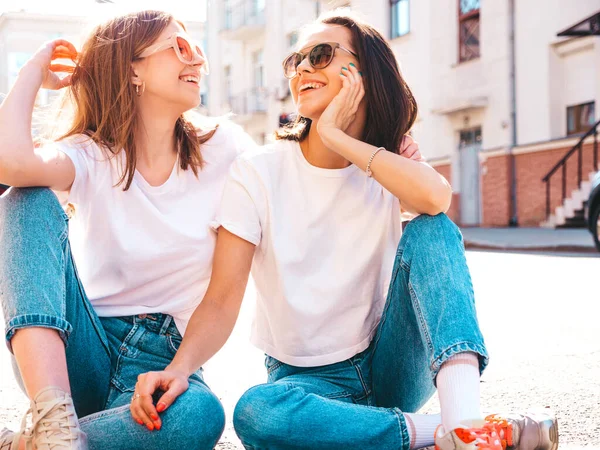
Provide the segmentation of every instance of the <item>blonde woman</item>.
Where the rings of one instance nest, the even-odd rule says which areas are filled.
[[[57,39],[44,45],[22,69],[16,83],[0,108],[0,183],[16,186],[0,200],[0,298],[6,323],[6,343],[14,355],[16,373],[30,399],[33,426],[15,434],[5,431],[0,439],[0,448],[63,449],[212,449],[223,431],[224,413],[220,402],[204,382],[200,367],[185,378],[190,387],[167,412],[159,402],[156,414],[133,421],[130,411],[152,402],[152,397],[134,391],[139,373],[163,370],[176,353],[192,313],[204,295],[210,278],[216,237],[207,224],[213,218],[231,161],[253,142],[238,128],[223,122],[216,130],[188,120],[185,113],[199,105],[201,78],[208,66],[201,48],[187,34],[183,25],[164,12],[147,11],[118,17],[96,28],[78,53],[70,42]],[[75,112],[69,131],[53,143],[35,149],[30,133],[35,95],[42,88],[67,89]],[[72,206],[73,218],[69,221],[58,199]],[[76,61],[74,71],[54,60],[66,58]],[[60,78],[57,72],[72,71],[72,75]]]

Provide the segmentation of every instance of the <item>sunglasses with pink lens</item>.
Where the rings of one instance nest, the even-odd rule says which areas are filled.
[[[152,45],[144,50],[139,56],[139,58],[144,58],[165,50],[172,48],[175,50],[176,55],[181,62],[188,65],[199,65],[201,68],[201,72],[208,76],[209,70],[208,62],[200,45],[185,34],[178,32],[175,33],[165,40]]]

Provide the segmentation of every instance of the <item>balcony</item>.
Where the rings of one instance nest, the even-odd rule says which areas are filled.
[[[234,95],[229,98],[229,107],[233,113],[237,115],[239,119],[249,118],[251,116],[255,114],[261,114],[266,113],[268,105],[268,94],[266,88],[254,88],[250,90],[239,94]]]
[[[230,0],[225,7],[221,29],[222,38],[236,40],[247,40],[257,36],[264,32],[265,28],[265,0]]]

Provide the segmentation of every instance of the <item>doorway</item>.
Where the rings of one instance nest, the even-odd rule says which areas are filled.
[[[460,163],[460,221],[463,226],[475,226],[480,224],[480,173],[479,154],[482,140],[481,127],[460,131],[459,157]]]

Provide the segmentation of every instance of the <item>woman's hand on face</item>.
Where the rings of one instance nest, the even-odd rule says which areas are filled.
[[[409,135],[405,135],[402,140],[402,142],[399,151],[400,155],[409,159],[420,162],[425,161],[425,159],[420,152],[418,143]]]
[[[159,372],[149,372],[139,375],[130,406],[130,410],[135,421],[141,425],[145,425],[151,432],[155,429],[160,430],[161,426],[161,421],[158,414],[164,412],[176,399],[179,396],[187,390],[189,386],[188,377],[184,373],[171,370],[166,370]],[[153,402],[153,394],[159,389],[165,393],[158,399],[156,407]]]
[[[78,54],[76,49],[70,42],[63,39],[56,39],[48,42],[36,52],[26,65],[33,66],[40,70],[42,75],[42,82],[41,87],[46,89],[57,90],[70,85],[71,79],[71,74],[75,66],[62,64],[52,64],[53,61],[59,59],[68,59],[72,61],[76,60]],[[69,75],[61,78],[57,73],[69,73]]]
[[[334,130],[339,130],[346,132],[349,127],[355,119],[360,103],[363,98],[365,93],[362,75],[352,62],[347,69],[345,66],[339,76],[342,78],[342,87],[340,91],[334,98],[322,114],[318,121],[317,130],[323,140],[327,132]]]

